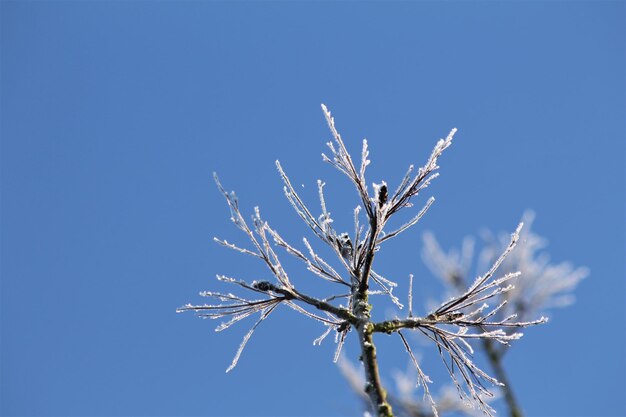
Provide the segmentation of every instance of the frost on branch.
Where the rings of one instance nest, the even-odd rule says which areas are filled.
[[[434,399],[430,389],[431,381],[409,341],[409,333],[422,334],[438,352],[457,392],[457,402],[473,405],[489,416],[493,411],[487,402],[493,397],[490,386],[503,384],[475,364],[473,340],[506,345],[522,336],[516,329],[546,322],[543,318],[523,320],[513,311],[508,315],[509,301],[506,294],[513,294],[518,272],[501,272],[520,236],[521,224],[500,252],[492,254],[487,270],[471,283],[464,281],[467,275],[466,256],[472,249],[468,243],[456,265],[450,265],[449,257],[440,250],[429,261],[438,268],[455,289],[450,298],[423,318],[413,314],[413,275],[409,279],[408,313],[406,318],[375,322],[370,315],[376,295],[387,296],[400,310],[404,307],[395,292],[399,284],[388,278],[375,262],[376,255],[389,240],[415,226],[433,204],[434,197],[426,198],[405,223],[391,225],[392,216],[404,209],[410,209],[423,192],[439,174],[439,159],[452,142],[456,129],[452,129],[447,137],[438,141],[426,162],[416,171],[412,165],[394,189],[388,179],[372,182],[372,193],[368,188],[367,168],[371,163],[368,141],[362,140],[359,162],[355,165],[328,109],[321,105],[333,138],[327,143],[330,153],[322,158],[348,179],[358,196],[353,215],[353,226],[343,227],[335,225],[324,190],[325,181],[317,180],[318,201],[315,210],[305,202],[293,186],[281,163],[275,161],[287,201],[314,237],[304,237],[298,246],[289,242],[261,216],[261,210],[256,206],[249,220],[242,214],[236,194],[225,190],[215,175],[215,181],[229,208],[231,221],[244,235],[249,243],[241,244],[215,238],[216,242],[227,248],[260,260],[265,268],[251,280],[243,280],[217,275],[218,280],[233,286],[246,295],[227,292],[205,291],[200,295],[213,300],[205,304],[187,304],[177,311],[194,311],[199,317],[224,320],[215,330],[222,331],[249,317],[258,315],[241,342],[227,371],[235,367],[255,330],[280,306],[285,306],[321,324],[322,334],[312,342],[317,346],[333,331],[337,346],[333,360],[337,360],[350,331],[354,330],[361,350],[360,355],[366,379],[364,392],[373,414],[388,417],[393,416],[393,407],[406,408],[409,404],[387,395],[381,381],[374,338],[375,333],[394,334],[414,366],[416,383],[424,393],[426,415],[437,416],[446,406],[445,398]],[[299,290],[300,275],[304,270],[319,278],[320,291],[329,289],[322,299]],[[280,257],[286,255],[297,259],[303,267],[301,272],[287,271]],[[326,246],[331,259],[322,257],[322,252],[316,245]]]

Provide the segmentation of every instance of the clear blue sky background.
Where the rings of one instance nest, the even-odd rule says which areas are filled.
[[[314,180],[324,178],[339,226],[348,229],[355,194],[320,157],[330,136],[318,105],[329,105],[346,140],[357,155],[362,137],[371,141],[372,181],[383,179],[395,185],[409,163],[423,164],[436,140],[458,126],[457,140],[441,161],[442,175],[427,191],[438,199],[420,226],[394,246],[394,257],[381,258],[380,270],[402,281],[411,272],[419,276],[424,297],[435,297],[439,288],[420,262],[421,230],[433,230],[446,247],[483,228],[512,231],[526,207],[538,212],[534,230],[549,238],[551,258],[589,267],[592,275],[579,286],[574,307],[553,311],[550,325],[530,330],[506,357],[512,382],[529,416],[625,416],[625,350],[625,5],[624,1],[440,2],[1,2],[2,246],[0,409],[2,416],[157,416],[161,415],[260,416],[356,416],[360,405],[331,361],[334,346],[330,338],[319,348],[311,343],[324,329],[284,308],[259,328],[233,373],[223,373],[252,320],[219,334],[213,332],[216,323],[173,312],[186,302],[202,302],[197,291],[218,288],[213,276],[220,272],[250,279],[268,278],[264,267],[211,243],[214,235],[245,243],[229,223],[227,208],[211,181],[216,170],[227,188],[237,190],[247,214],[258,203],[269,221],[297,243],[305,232],[283,197],[273,160],[280,159],[296,184],[305,184],[304,195],[314,201]],[[399,344],[387,346],[380,336],[383,368],[404,367],[408,361]],[[424,363],[426,372],[438,377],[442,364],[434,360]],[[293,271],[293,281],[309,286],[316,279]],[[355,361],[356,347],[348,344],[346,353]],[[318,283],[320,293],[334,290]]]

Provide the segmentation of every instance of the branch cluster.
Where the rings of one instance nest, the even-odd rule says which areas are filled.
[[[249,296],[207,291],[200,295],[214,299],[215,303],[182,306],[178,311],[195,311],[200,316],[215,319],[228,318],[215,329],[220,331],[258,312],[260,316],[245,336],[227,372],[235,367],[246,344],[257,327],[281,304],[321,323],[327,329],[313,344],[318,344],[334,330],[337,347],[334,360],[338,358],[349,329],[355,329],[358,335],[367,384],[365,390],[375,413],[380,416],[392,416],[392,409],[380,380],[373,337],[374,333],[396,334],[403,345],[417,370],[417,383],[422,386],[431,405],[433,414],[437,416],[437,407],[429,391],[430,379],[422,370],[404,333],[412,330],[425,335],[437,349],[462,399],[474,403],[487,414],[493,412],[484,399],[492,395],[484,383],[499,385],[498,381],[476,366],[472,359],[471,340],[489,340],[505,345],[521,337],[521,333],[504,330],[544,323],[545,319],[521,321],[513,314],[496,319],[496,314],[504,308],[506,300],[490,308],[486,303],[514,288],[511,283],[520,273],[510,273],[496,278],[496,272],[518,241],[522,224],[513,234],[508,245],[487,271],[464,290],[424,317],[414,317],[412,313],[412,294],[409,290],[409,310],[407,318],[378,322],[371,321],[369,295],[386,294],[400,308],[404,307],[392,290],[398,285],[373,269],[375,256],[383,243],[417,224],[435,200],[430,197],[421,210],[406,223],[387,231],[387,223],[394,214],[412,206],[414,200],[438,175],[438,159],[451,144],[456,128],[445,138],[438,141],[426,163],[415,172],[411,165],[392,194],[385,181],[373,185],[370,192],[366,180],[366,168],[370,164],[367,140],[363,140],[360,163],[356,166],[326,107],[321,105],[332,135],[332,140],[328,142],[329,156],[323,154],[323,159],[348,178],[357,191],[359,203],[354,210],[354,231],[338,233],[333,227],[333,220],[324,195],[324,182],[317,180],[320,214],[316,215],[297,193],[280,163],[275,162],[283,182],[285,196],[298,215],[322,244],[329,246],[335,255],[334,263],[341,266],[341,271],[319,255],[307,238],[303,238],[303,248],[299,249],[287,241],[261,217],[259,209],[255,208],[250,224],[244,219],[235,194],[224,189],[216,175],[215,180],[229,207],[233,224],[246,235],[251,244],[247,248],[215,237],[216,243],[258,259],[267,267],[272,279],[249,282],[219,275],[218,280],[232,284],[246,291]],[[283,266],[275,248],[280,248],[303,263],[309,272],[342,290],[332,292],[325,298],[317,298],[299,291]],[[365,220],[360,219],[364,210]]]

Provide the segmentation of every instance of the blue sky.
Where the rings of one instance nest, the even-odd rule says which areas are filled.
[[[319,348],[311,343],[324,329],[283,308],[258,329],[234,372],[223,373],[252,320],[216,335],[214,323],[174,313],[176,306],[201,300],[197,291],[217,288],[216,272],[248,279],[268,278],[263,267],[213,244],[213,235],[245,243],[229,222],[227,207],[211,181],[216,170],[227,188],[236,190],[247,213],[257,204],[271,224],[296,241],[306,232],[285,200],[273,160],[280,159],[295,184],[304,184],[304,195],[313,199],[316,178],[324,179],[339,222],[349,223],[356,197],[337,173],[322,163],[320,155],[330,137],[319,106],[327,103],[349,147],[358,154],[361,138],[368,137],[371,153],[371,181],[397,182],[410,163],[423,164],[436,140],[458,127],[456,141],[440,161],[441,175],[427,191],[438,199],[426,217],[379,266],[399,276],[419,275],[424,297],[435,297],[439,288],[420,261],[421,231],[433,230],[446,248],[484,227],[512,232],[527,207],[536,210],[535,231],[549,239],[552,259],[590,267],[591,275],[577,287],[575,306],[552,312],[549,325],[529,330],[506,358],[515,390],[529,416],[625,416],[625,188],[625,3],[621,1],[443,2],[1,2],[1,320],[0,413],[4,416],[244,416],[356,416],[360,405],[331,361],[334,347],[329,339]],[[388,371],[408,363],[401,347],[388,347],[381,336],[381,365]],[[309,286],[316,278],[295,273],[293,280]],[[425,363],[425,371],[438,376],[440,362]],[[355,361],[355,346],[348,344],[345,352]]]

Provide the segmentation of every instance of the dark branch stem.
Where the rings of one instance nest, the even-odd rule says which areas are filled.
[[[370,314],[371,306],[368,300],[369,277],[371,272],[375,251],[376,242],[381,229],[376,215],[370,216],[370,233],[364,260],[363,265],[359,272],[358,286],[354,295],[353,306],[353,313],[360,322],[356,327],[359,337],[359,341],[361,349],[361,359],[364,365],[366,382],[365,390],[369,397],[374,411],[378,417],[393,417],[392,407],[387,400],[386,396],[386,392],[382,386],[380,378],[375,346],[373,340],[374,325],[370,321]]]
[[[289,289],[277,286],[266,281],[263,281],[256,284],[256,288],[262,288],[263,291],[270,291],[283,296],[285,300],[299,300],[320,310],[325,311],[334,315],[337,317],[346,321],[355,327],[359,323],[359,319],[347,309],[338,307],[319,299],[305,295],[292,288]]]
[[[375,346],[373,342],[373,326],[370,322],[357,327],[362,354],[361,359],[364,365],[366,382],[365,391],[369,397],[373,407],[374,411],[378,417],[393,417],[392,407],[387,400],[387,396],[386,392],[383,388],[380,378]]]
[[[491,366],[497,379],[505,385],[500,387],[505,399],[511,417],[523,417],[523,413],[520,406],[517,401],[510,384],[502,363],[502,352],[497,349],[492,340],[487,339],[483,339],[482,342]]]
[[[373,323],[372,331],[374,332],[385,333],[390,334],[404,328],[410,329],[414,329],[420,327],[424,327],[430,325],[436,325],[438,321],[413,317],[402,320],[397,319],[375,323]]]
[[[348,322],[352,325],[356,326],[359,322],[358,318],[354,315],[348,310],[344,308],[337,307],[327,302],[308,296],[304,294],[300,293],[294,289],[292,289],[293,294],[295,299],[303,301],[305,303],[315,307],[320,310],[328,312]]]
[[[374,215],[370,220],[370,232],[365,253],[365,257],[359,278],[358,295],[366,295],[369,287],[369,278],[371,271],[374,258],[376,244],[381,227],[379,226],[377,217]]]

